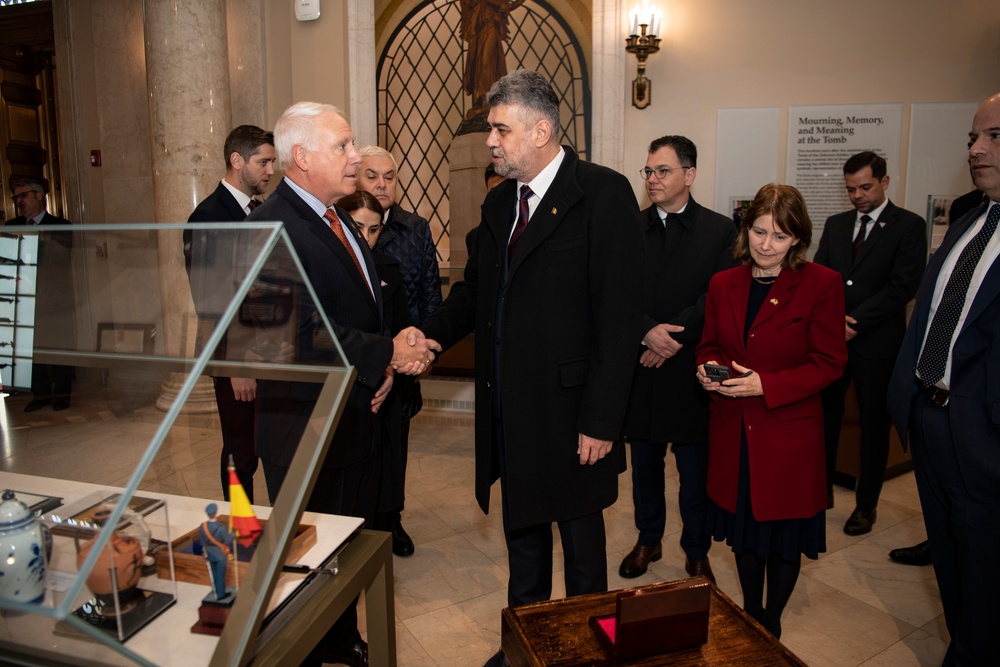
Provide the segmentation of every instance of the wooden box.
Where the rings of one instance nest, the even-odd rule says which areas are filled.
[[[211,580],[204,556],[191,553],[193,542],[200,541],[197,527],[172,542],[176,580],[210,586]],[[294,564],[311,548],[317,543],[315,526],[307,524],[300,524],[289,550],[286,562]],[[160,549],[156,555],[157,576],[162,579],[170,579],[169,554],[166,549]],[[236,586],[236,569],[238,569],[240,582],[244,581],[249,565],[249,559],[244,560],[241,555],[237,568],[228,567],[227,572],[227,586]],[[228,515],[217,515],[216,520],[222,523],[228,523]],[[260,519],[261,526],[266,530],[267,520]]]
[[[691,579],[659,584],[647,587],[622,591],[617,594],[615,616],[591,617],[590,624],[599,640],[614,661],[627,661],[705,645],[708,638],[709,613],[711,584],[703,576]]]

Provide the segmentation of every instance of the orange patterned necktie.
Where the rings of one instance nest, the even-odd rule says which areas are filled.
[[[344,231],[340,220],[333,209],[327,209],[324,215],[328,221],[330,228],[343,245],[353,260],[356,267],[364,280],[365,278],[367,283],[366,274],[358,257],[349,242]]]

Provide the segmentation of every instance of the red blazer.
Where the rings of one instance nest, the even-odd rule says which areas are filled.
[[[740,266],[714,275],[708,288],[703,336],[696,353],[698,365],[710,361],[728,365],[735,361],[759,374],[764,395],[741,399],[725,398],[713,392],[710,408],[708,494],[720,507],[735,513],[741,438],[745,425],[748,447],[753,515],[758,521],[812,517],[827,507],[823,418],[820,391],[841,375],[847,360],[843,284],[838,272],[809,262],[797,271],[782,269],[751,327],[745,346],[743,338],[751,280],[750,266]]]

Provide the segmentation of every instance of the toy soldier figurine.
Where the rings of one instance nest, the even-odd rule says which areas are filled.
[[[235,591],[229,592],[226,587],[226,577],[228,562],[232,556],[230,548],[234,540],[234,536],[227,526],[215,520],[218,508],[214,502],[205,507],[208,520],[199,527],[199,535],[203,543],[216,601],[221,601],[225,598],[235,594]]]

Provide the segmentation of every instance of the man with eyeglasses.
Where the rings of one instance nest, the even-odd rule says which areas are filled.
[[[684,136],[665,136],[651,142],[645,167],[641,171],[652,206],[642,212],[645,275],[643,336],[637,348],[638,361],[625,424],[625,434],[630,441],[635,525],[639,531],[637,544],[621,563],[619,574],[626,579],[645,574],[649,563],[661,559],[666,516],[664,464],[668,444],[672,446],[679,476],[678,506],[683,526],[679,543],[686,555],[685,570],[692,576],[703,575],[715,581],[707,556],[712,540],[705,528],[708,412],[706,394],[696,385],[694,352],[702,332],[705,296],[711,275],[734,265],[732,251],[737,233],[730,219],[700,206],[689,193],[696,176],[697,148]]]
[[[35,315],[36,325],[35,344],[44,348],[46,337],[55,334],[62,340],[65,336],[65,329],[60,333],[44,330],[48,327],[41,326],[41,316],[72,311],[72,289],[69,275],[61,276],[69,270],[69,258],[65,247],[60,243],[50,243],[43,238],[38,251],[39,271],[36,288]],[[67,366],[33,363],[31,373],[32,400],[23,409],[30,414],[51,404],[55,412],[70,408],[72,368]],[[33,178],[19,178],[11,181],[12,200],[19,215],[5,224],[15,226],[48,225],[70,225],[68,220],[48,213],[44,186],[41,180]]]

